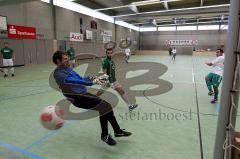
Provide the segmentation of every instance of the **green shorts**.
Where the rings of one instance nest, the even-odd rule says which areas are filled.
[[[222,76],[218,75],[219,74],[209,73],[207,76],[210,80],[213,86],[218,87],[219,87],[220,84],[222,80]]]

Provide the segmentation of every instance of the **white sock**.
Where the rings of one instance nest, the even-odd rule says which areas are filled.
[[[14,69],[13,66],[10,70],[13,75],[14,73]]]

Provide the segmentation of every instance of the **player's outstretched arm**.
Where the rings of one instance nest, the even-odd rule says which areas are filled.
[[[210,62],[206,62],[205,64],[209,66],[210,66],[214,65]]]

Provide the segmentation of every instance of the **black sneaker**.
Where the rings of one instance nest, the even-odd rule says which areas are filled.
[[[13,77],[16,75],[12,74],[12,78]]]
[[[130,105],[129,106],[129,111],[131,111],[139,106],[136,104],[132,104]]]
[[[210,102],[213,104],[217,103],[217,99],[214,99]]]
[[[107,143],[108,145],[113,146],[117,144],[117,142],[110,136],[112,135],[109,135],[101,137],[101,140]]]
[[[121,129],[119,133],[115,133],[115,137],[127,137],[133,134],[130,132],[125,131],[125,129]]]
[[[8,75],[6,74],[4,74],[4,77],[8,77]]]

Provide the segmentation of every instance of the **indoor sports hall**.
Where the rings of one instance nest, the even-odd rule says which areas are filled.
[[[240,114],[238,110],[240,53],[239,32],[240,25],[239,20],[240,0],[234,0],[14,0],[0,0],[0,148],[0,159],[143,159],[240,159]]]

